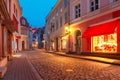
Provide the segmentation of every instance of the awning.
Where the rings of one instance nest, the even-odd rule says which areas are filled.
[[[21,36],[16,36],[16,39],[21,39]]]
[[[118,25],[118,21],[120,20],[115,20],[110,22],[109,22],[97,25],[89,27],[88,28],[84,33],[82,36],[84,38],[88,38],[89,37],[102,35],[114,33],[115,31],[115,29]]]
[[[118,10],[112,13],[113,17],[113,18],[120,17],[120,10]]]

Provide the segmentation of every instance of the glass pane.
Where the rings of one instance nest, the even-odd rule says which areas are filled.
[[[75,17],[76,18],[78,18],[77,14]]]
[[[91,7],[91,11],[94,11],[94,7]]]
[[[96,5],[95,9],[98,9],[98,5]]]
[[[91,2],[91,6],[95,5],[94,4],[94,2]]]
[[[98,0],[95,0],[95,3],[98,4]]]

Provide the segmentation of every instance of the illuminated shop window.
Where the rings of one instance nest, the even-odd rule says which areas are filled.
[[[66,39],[63,39],[62,42],[62,49],[66,49]]]
[[[52,49],[54,50],[55,49],[55,45],[53,41],[52,43]]]
[[[93,52],[104,52],[109,53],[109,52],[113,53],[117,52],[117,37],[116,33],[112,34],[106,35],[97,36],[93,37],[93,42],[92,40],[93,44]]]

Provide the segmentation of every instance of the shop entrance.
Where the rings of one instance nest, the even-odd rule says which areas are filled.
[[[79,53],[81,52],[81,33],[79,29],[78,31],[77,29],[75,38],[76,42],[75,47],[76,48],[76,52]]]

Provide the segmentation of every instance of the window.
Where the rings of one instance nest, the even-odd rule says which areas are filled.
[[[98,1],[99,0],[91,0],[90,3],[90,11],[93,11],[99,8]]]
[[[33,38],[36,39],[36,35],[34,34],[33,33]]]
[[[53,23],[51,23],[51,32],[54,32],[54,28],[55,28]]]
[[[26,22],[23,18],[22,23],[23,26],[24,24],[25,26]]]
[[[113,0],[113,2],[119,1],[117,0]]]
[[[16,8],[16,18],[18,15],[17,9]]]
[[[9,13],[11,16],[11,0],[9,0]]]
[[[65,19],[65,25],[68,21],[68,15],[67,11],[64,15]]]
[[[66,8],[68,5],[68,0],[64,0],[64,7]]]
[[[15,12],[15,3],[14,5],[14,14]]]
[[[75,7],[75,18],[79,18],[81,15],[80,4],[77,4]]]
[[[6,6],[7,4],[7,0],[5,0]]]
[[[93,39],[93,52],[104,52],[108,53],[113,52],[111,53],[117,52],[117,37],[116,39],[117,35],[118,34],[114,33],[112,34],[104,35],[98,36],[94,36]]]
[[[56,20],[56,31],[58,28],[58,20]]]
[[[62,27],[62,17],[60,17],[60,27]]]

